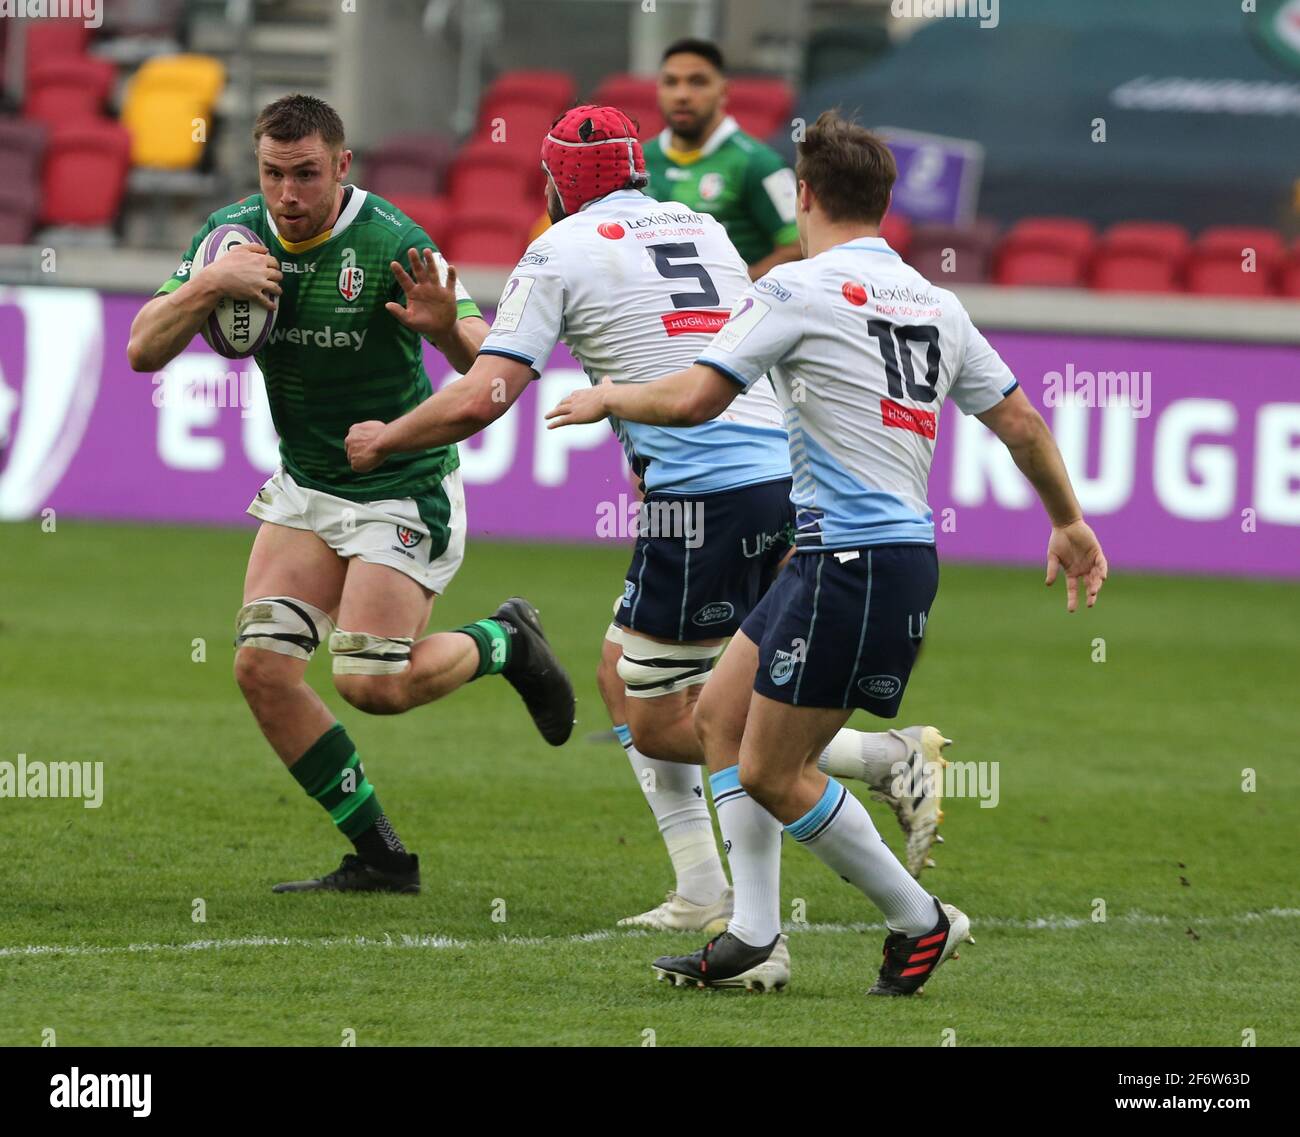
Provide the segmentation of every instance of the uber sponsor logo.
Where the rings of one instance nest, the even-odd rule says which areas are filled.
[[[105,1074],[81,1073],[79,1067],[73,1066],[68,1074],[56,1074],[51,1079],[50,1104],[52,1108],[92,1108],[131,1109],[133,1117],[148,1117],[151,1113],[151,1074]]]

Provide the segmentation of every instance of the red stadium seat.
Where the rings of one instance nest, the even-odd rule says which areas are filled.
[[[51,59],[84,56],[91,32],[79,18],[43,18],[25,20],[26,43],[23,75],[29,78],[41,64]]]
[[[125,128],[110,120],[65,125],[51,133],[42,182],[42,223],[52,225],[107,226],[115,219],[122,199],[130,158],[131,136]]]
[[[1286,297],[1300,298],[1300,239],[1292,246],[1279,274],[1279,292]]]
[[[39,185],[42,163],[49,131],[43,123],[8,117],[0,117],[0,183],[12,183],[19,182]]]
[[[446,255],[451,262],[458,265],[473,265],[514,266],[527,247],[530,219],[516,220],[474,211],[454,214]]]
[[[912,227],[908,219],[900,213],[888,212],[881,223],[880,230],[881,235],[892,249],[899,254],[901,259],[908,262],[912,236]]]
[[[576,90],[573,80],[567,73],[558,71],[520,70],[505,73],[497,78],[484,94],[480,107],[480,119],[492,117],[492,107],[499,102],[511,103],[530,102],[538,106],[553,109],[555,116],[574,103]]]
[[[988,280],[997,238],[997,225],[990,220],[980,219],[966,226],[935,223],[917,224],[913,230],[909,263],[926,278],[943,287],[958,283],[980,283]]]
[[[486,141],[498,146],[505,146],[517,152],[526,152],[538,157],[544,138],[557,116],[551,107],[528,101],[504,100],[493,103],[488,112],[480,118],[473,141]]]
[[[429,235],[440,250],[444,250],[450,227],[450,208],[447,198],[412,194],[383,194],[391,203],[423,228]]]
[[[367,155],[364,163],[366,188],[390,200],[395,194],[410,194],[431,197],[441,192],[455,148],[451,140],[439,133],[404,133],[388,137],[373,151]]]
[[[45,59],[27,76],[24,117],[44,121],[52,126],[100,117],[103,107],[116,79],[116,68],[106,61],[86,56],[71,56]]]
[[[23,245],[29,242],[39,211],[39,191],[36,185],[29,182],[7,182],[0,179],[0,245]]]
[[[1190,236],[1182,226],[1170,223],[1146,222],[1125,222],[1113,225],[1103,234],[1094,257],[1090,275],[1090,287],[1103,291],[1152,292],[1172,292],[1181,290],[1182,269],[1190,246]]]
[[[491,143],[477,142],[463,149],[457,156],[449,177],[450,195],[454,207],[459,211],[473,210],[509,214],[525,213],[531,215],[540,206],[542,199],[535,191],[540,162],[535,169],[518,151],[512,151]]]
[[[659,133],[665,126],[658,104],[656,80],[632,75],[614,75],[603,80],[591,97],[593,103],[617,107],[636,121],[639,129],[639,138],[644,141]]]
[[[792,88],[783,79],[768,77],[742,77],[727,80],[726,111],[736,118],[742,130],[761,139],[767,137],[782,126],[788,129],[795,96]]]
[[[1003,241],[997,260],[996,279],[999,284],[1027,286],[1081,286],[1095,241],[1095,231],[1090,223],[1079,219],[1043,217],[1025,219],[1014,225]]]
[[[1247,296],[1268,296],[1274,293],[1275,276],[1282,258],[1283,248],[1280,236],[1272,230],[1262,228],[1222,226],[1204,230],[1193,245],[1187,268],[1187,290],[1199,294]],[[1246,271],[1248,252],[1254,253],[1253,271]]]

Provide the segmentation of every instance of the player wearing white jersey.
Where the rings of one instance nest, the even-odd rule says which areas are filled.
[[[705,986],[783,986],[790,974],[780,932],[779,860],[781,827],[882,909],[889,932],[873,995],[913,995],[970,934],[967,915],[929,895],[888,852],[859,801],[818,767],[818,757],[856,707],[887,718],[896,716],[939,581],[926,488],[942,403],[948,397],[997,433],[1035,488],[1051,520],[1047,582],[1064,568],[1071,612],[1083,579],[1091,607],[1108,571],[1102,549],[1084,520],[1050,431],[954,296],[909,269],[877,234],[897,171],[888,149],[869,132],[827,111],[800,145],[797,219],[806,261],[779,266],[745,293],[728,323],[689,369],[649,384],[605,384],[570,396],[549,414],[553,425],[593,421],[610,413],[623,421],[684,425],[713,418],[769,372],[788,424],[799,532],[795,560],[744,623],[709,680],[696,711],[723,835],[728,840],[736,899],[730,928],[693,955],[656,960],[659,978]]]
[[[782,415],[769,382],[763,379],[735,399],[723,417],[688,429],[612,422],[646,494],[636,548],[606,640],[599,677],[602,696],[662,834],[676,873],[675,886],[664,903],[621,924],[694,930],[725,926],[733,904],[715,841],[700,771],[705,757],[693,724],[693,707],[726,638],[734,633],[765,593],[794,539],[789,453]],[[505,285],[491,332],[470,371],[402,420],[356,425],[348,437],[348,454],[359,469],[435,438],[463,439],[505,413],[562,338],[594,382],[609,372],[628,382],[648,381],[669,370],[689,366],[749,283],[745,265],[716,220],[676,202],[659,202],[642,193],[644,167],[632,123],[615,108],[576,107],[555,122],[542,148],[553,227],[532,243]],[[941,740],[937,730],[917,727],[910,738],[847,731],[835,742],[845,761],[863,766],[861,754],[878,753],[878,764],[923,756],[922,734]],[[931,793],[910,829],[919,836],[908,841],[924,856],[937,821],[937,798]],[[896,809],[913,809],[911,796],[890,798]],[[892,776],[886,766],[879,788],[887,791]]]

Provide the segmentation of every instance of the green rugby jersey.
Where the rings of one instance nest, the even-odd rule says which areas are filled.
[[[213,212],[195,236],[183,261],[156,294],[167,294],[185,283],[202,239],[217,225],[236,222],[255,232],[280,263],[284,277],[275,326],[263,349],[255,357],[264,377],[273,421],[279,435],[281,461],[292,478],[300,485],[359,502],[423,496],[460,464],[455,445],[395,455],[373,471],[359,475],[349,468],[343,442],[352,423],[370,420],[390,421],[413,409],[431,394],[431,383],[423,367],[420,335],[398,323],[383,307],[389,299],[404,304],[404,296],[391,271],[391,260],[408,267],[407,249],[438,248],[421,227],[386,200],[350,185],[349,195],[333,228],[308,241],[296,243],[280,238],[259,194]],[[458,284],[458,317],[481,315],[477,307]]]
[[[701,149],[684,153],[671,149],[671,131],[666,129],[642,147],[650,183],[645,192],[660,201],[678,201],[693,210],[710,213],[724,226],[732,243],[748,266],[762,260],[777,247],[798,242],[795,220],[795,178],[777,152],[741,130],[733,117],[726,117]]]

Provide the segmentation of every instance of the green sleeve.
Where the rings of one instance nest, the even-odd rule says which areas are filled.
[[[194,236],[188,250],[175,271],[155,292],[154,296],[167,294],[174,291],[189,279],[192,263],[204,238],[212,231],[216,224],[216,214],[209,216],[205,223]]]
[[[409,271],[408,250],[413,249],[419,250],[432,249],[440,267],[445,267],[446,262],[436,244],[423,228],[414,224],[401,238],[394,259]],[[456,285],[457,299],[457,319],[469,317],[482,318],[481,311],[465,289],[462,283],[458,280]],[[398,303],[404,303],[400,285],[393,279],[390,298]]]
[[[794,174],[775,151],[765,146],[759,146],[747,166],[745,194],[746,205],[756,225],[771,241],[774,248],[795,243],[799,241],[794,212],[796,195]]]

